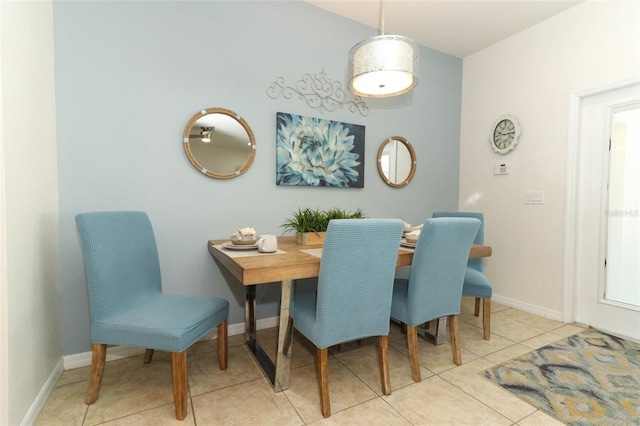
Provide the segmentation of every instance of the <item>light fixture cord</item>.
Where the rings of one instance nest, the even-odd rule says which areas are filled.
[[[385,34],[384,29],[384,1],[382,0],[380,0],[379,13],[379,21],[380,35],[384,35]]]

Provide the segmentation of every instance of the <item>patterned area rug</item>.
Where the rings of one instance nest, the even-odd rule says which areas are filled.
[[[502,363],[479,373],[529,403],[568,425],[640,425],[640,344],[609,335],[592,329],[577,334],[524,355]]]

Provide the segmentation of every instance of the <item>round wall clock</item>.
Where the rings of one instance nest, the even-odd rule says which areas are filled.
[[[517,144],[521,131],[520,127],[516,118],[510,115],[506,115],[499,118],[493,125],[490,137],[491,145],[495,152],[502,154],[505,154],[514,149]]]

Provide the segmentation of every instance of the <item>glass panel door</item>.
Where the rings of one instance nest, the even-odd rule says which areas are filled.
[[[608,301],[621,303],[631,308],[640,309],[640,241],[640,102],[612,108],[609,156],[609,174],[607,222],[607,240],[605,264],[605,281],[604,298]]]

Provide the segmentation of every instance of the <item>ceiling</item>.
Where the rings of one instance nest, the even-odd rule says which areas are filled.
[[[461,58],[479,51],[564,11],[584,1],[557,0],[384,0],[384,33],[402,35],[413,39],[419,44]],[[380,4],[379,0],[306,0],[308,3],[358,22],[379,29]]]

